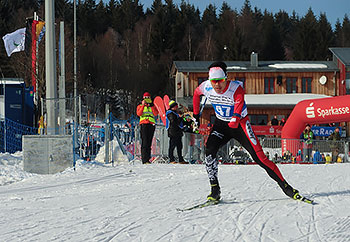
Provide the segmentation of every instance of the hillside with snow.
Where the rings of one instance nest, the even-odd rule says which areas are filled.
[[[0,154],[0,241],[192,241],[350,241],[350,164],[306,165],[278,165],[287,181],[304,195],[315,199],[317,205],[311,205],[293,200],[285,196],[274,181],[269,178],[263,169],[255,165],[220,165],[219,176],[222,192],[222,202],[218,205],[182,212],[176,208],[185,208],[201,202],[205,199],[209,191],[209,185],[204,165],[153,164],[149,165],[136,164],[130,165],[126,163],[115,166],[79,161],[75,171],[70,168],[61,173],[52,175],[38,175],[24,172],[21,153],[13,155]]]

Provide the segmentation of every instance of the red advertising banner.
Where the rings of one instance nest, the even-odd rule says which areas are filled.
[[[326,98],[312,99],[305,100],[300,102],[295,106],[286,123],[283,130],[282,139],[282,153],[288,150],[294,154],[298,151],[295,144],[294,139],[299,139],[300,134],[304,129],[307,124],[313,125],[314,124],[335,123],[340,122],[348,122],[350,119],[350,95],[344,95],[342,96],[338,96]]]
[[[270,135],[281,136],[283,126],[276,126],[258,125],[252,125],[253,130],[254,132],[257,136],[262,135]]]

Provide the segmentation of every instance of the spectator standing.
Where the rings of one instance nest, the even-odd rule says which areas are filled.
[[[284,126],[286,121],[285,122],[285,118],[282,118],[280,122],[280,126]]]
[[[153,104],[150,93],[146,92],[143,95],[143,99],[141,104],[137,106],[137,114],[140,118],[140,124],[141,146],[141,151],[142,163],[145,164],[150,163],[151,153],[151,149],[152,141],[155,129],[155,118],[158,114],[158,110],[156,108]]]
[[[280,123],[279,122],[276,115],[275,115],[273,119],[271,120],[271,124],[272,126],[276,126]]]
[[[178,113],[178,105],[174,100],[170,100],[169,103],[169,109],[166,113],[166,127],[168,131],[169,143],[169,150],[168,154],[169,154],[170,163],[175,163],[174,151],[175,147],[176,147],[180,165],[181,164],[186,164],[186,163],[182,155],[182,151],[183,145],[182,146],[183,126],[183,119]]]
[[[337,158],[339,154],[339,140],[341,139],[340,132],[339,128],[337,126],[334,131],[328,138],[331,142],[330,146],[332,151],[332,162],[337,162]]]
[[[312,157],[312,152],[313,140],[314,136],[312,131],[311,128],[310,124],[307,124],[305,128],[305,129],[302,134],[303,140],[303,152],[304,162],[309,161],[311,161]]]
[[[40,118],[38,122],[39,125],[38,132],[39,135],[43,135],[44,133],[44,116],[40,116]]]
[[[322,161],[322,156],[318,149],[316,149],[316,150],[313,157],[313,162],[317,162],[315,163],[320,162]]]
[[[185,132],[185,136],[188,141],[189,139],[189,148],[188,159],[190,163],[194,163],[195,162],[193,156],[195,141],[195,133],[199,133],[199,131],[197,127],[195,127],[195,122],[194,122],[192,117],[189,113],[185,113],[183,116],[183,121],[182,119],[183,125],[183,131]]]

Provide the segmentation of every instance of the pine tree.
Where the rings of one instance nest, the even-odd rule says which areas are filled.
[[[137,21],[142,18],[144,17],[142,6],[139,2],[139,0],[120,0],[120,3],[116,6],[117,11],[117,15],[115,17],[118,24],[118,28],[117,31],[121,34],[122,34],[127,30],[133,30]]]
[[[242,44],[242,53],[241,60],[249,60],[251,52],[255,52],[259,53],[261,49],[261,45],[259,29],[257,29],[258,24],[260,23],[256,21],[258,21],[260,17],[260,13],[256,11],[254,13],[251,8],[250,2],[249,0],[245,0],[244,5],[241,10],[241,13],[239,19],[239,26],[242,32],[243,43]]]
[[[199,42],[202,35],[200,20],[199,10],[195,9],[194,5],[187,4],[182,0],[180,7],[179,16],[178,14],[178,19],[174,24],[172,35],[172,40],[174,48],[173,49],[175,59],[195,60],[198,54]]]
[[[350,47],[350,20],[348,16],[346,15],[345,15],[343,20],[342,29],[342,41],[343,39],[342,47]]]
[[[199,43],[202,60],[214,60],[214,54],[216,51],[214,40],[214,33],[216,30],[218,22],[217,19],[216,12],[216,8],[213,4],[209,4],[205,10],[204,9],[202,20],[203,35],[204,35],[200,44]]]
[[[258,59],[265,60],[283,60],[284,58],[284,50],[283,50],[281,37],[272,14],[265,11],[261,24],[261,28],[262,36],[261,34],[262,40],[262,49],[261,54]]]
[[[319,38],[319,34],[317,31],[318,24],[315,15],[310,7],[307,14],[302,18],[297,26],[297,30],[295,34],[294,44],[293,42],[294,58],[297,60],[317,60],[316,55],[317,49],[317,45],[316,43]]]
[[[107,30],[109,26],[109,19],[107,13],[107,9],[104,4],[102,0],[100,0],[96,8],[95,18],[96,17],[96,31],[98,35],[104,34]]]
[[[84,37],[84,39],[89,40],[93,38],[97,37],[95,32],[96,28],[95,15],[96,8],[96,4],[95,0],[86,0],[83,4],[79,4],[77,8],[77,21],[79,22],[78,27],[79,31],[78,32],[80,35]]]
[[[335,46],[340,47],[342,46],[342,27],[340,22],[338,18],[335,25],[334,35],[335,41]]]
[[[288,14],[284,11],[280,10],[275,16],[275,21],[277,30],[281,39],[281,43],[283,50],[283,56],[285,60],[289,47],[290,45],[291,47],[292,33],[294,33],[293,29],[293,25]]]
[[[331,59],[331,54],[329,50],[329,47],[334,46],[334,34],[332,30],[331,24],[329,23],[325,14],[321,12],[320,17],[318,23],[317,31],[319,35],[319,39],[317,39],[316,59],[318,60],[322,60]]]

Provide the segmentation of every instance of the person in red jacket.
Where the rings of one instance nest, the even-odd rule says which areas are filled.
[[[208,139],[206,144],[205,157],[206,170],[208,174],[211,187],[211,192],[207,198],[210,201],[219,201],[221,193],[218,178],[218,162],[216,155],[220,147],[226,144],[232,137],[240,142],[245,149],[249,152],[254,161],[262,167],[272,179],[276,181],[286,195],[294,199],[302,199],[297,190],[294,189],[286,182],[277,166],[265,156],[259,141],[254,133],[248,118],[247,106],[244,100],[245,93],[243,87],[243,83],[238,81],[233,81],[227,80],[227,65],[223,62],[214,62],[209,68],[209,80],[202,83],[195,90],[193,98],[193,109],[194,117],[199,125],[200,95],[205,95],[212,105],[215,111],[216,118]]]
[[[155,129],[155,118],[158,114],[158,110],[157,109],[153,104],[150,93],[146,92],[143,95],[143,99],[141,104],[137,106],[137,114],[140,118],[139,124],[140,124],[141,146],[141,151],[142,163],[144,164],[148,164],[150,163],[151,153],[151,149],[152,141]]]

